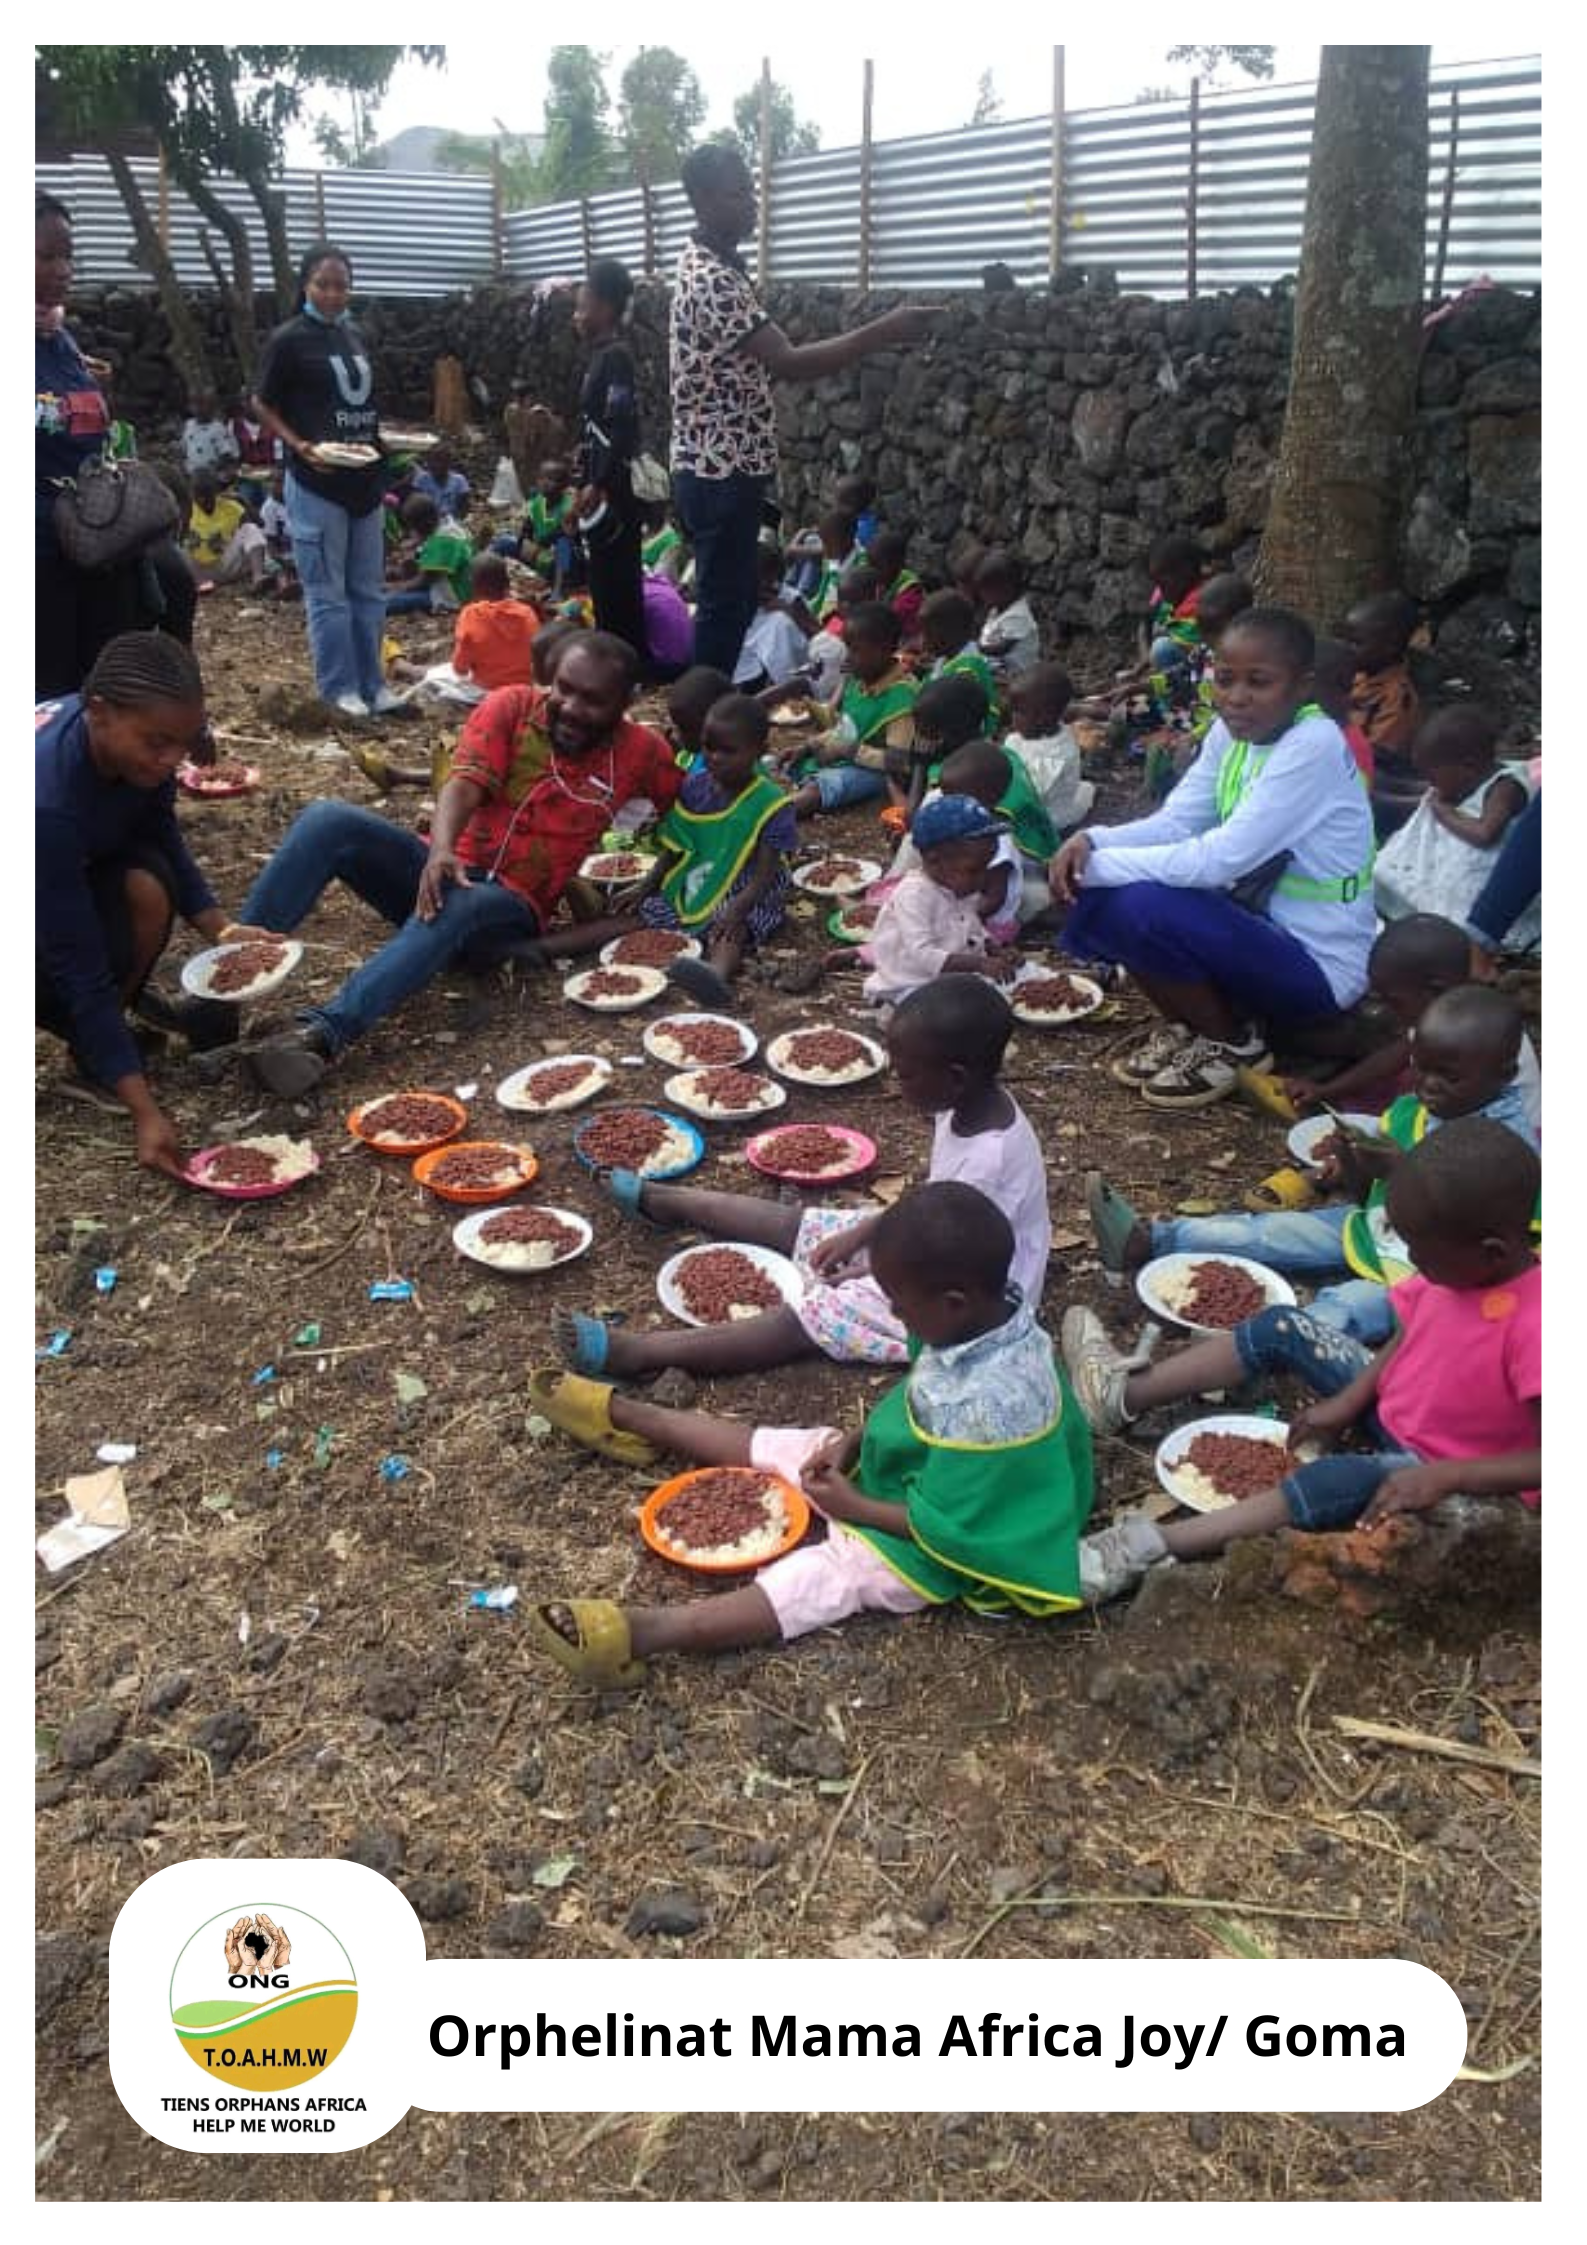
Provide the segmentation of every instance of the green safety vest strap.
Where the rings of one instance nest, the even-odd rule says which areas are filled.
[[[1227,823],[1259,779],[1271,754],[1271,748],[1259,758],[1253,756],[1251,742],[1234,740],[1220,768],[1215,792],[1219,824]],[[1375,834],[1365,864],[1356,872],[1342,878],[1316,879],[1294,874],[1282,875],[1274,892],[1300,901],[1354,903],[1371,882],[1376,856]],[[1314,701],[1301,706],[1295,714],[1297,720],[1324,714]],[[1359,768],[1356,775],[1364,791],[1367,783]]]

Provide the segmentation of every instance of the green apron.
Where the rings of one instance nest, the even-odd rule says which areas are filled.
[[[728,896],[752,856],[768,823],[788,804],[788,795],[767,777],[757,775],[734,801],[716,813],[692,812],[675,803],[660,823],[657,838],[681,853],[662,881],[661,892],[676,912],[682,926],[699,926],[710,919]]]

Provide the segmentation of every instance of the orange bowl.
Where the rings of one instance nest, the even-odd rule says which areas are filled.
[[[704,1467],[675,1476],[652,1491],[639,1512],[639,1525],[642,1538],[652,1551],[669,1562],[704,1574],[735,1574],[758,1568],[781,1556],[798,1544],[810,1526],[810,1505],[802,1492],[778,1475],[752,1467]],[[684,1555],[666,1539],[658,1523],[668,1503],[702,1479],[725,1471],[761,1485],[774,1484],[781,1493],[788,1518],[788,1529],[776,1546],[752,1558],[733,1560],[708,1560]]]
[[[521,1190],[538,1175],[539,1163],[532,1150],[500,1141],[452,1141],[433,1147],[413,1163],[413,1175],[418,1182],[443,1200],[464,1204],[482,1205],[503,1199]],[[514,1181],[486,1186],[457,1186],[440,1181],[434,1173],[452,1155],[466,1152],[493,1152],[503,1157],[502,1167],[510,1157],[518,1166],[518,1174]]]
[[[465,1105],[448,1095],[425,1091],[386,1094],[364,1102],[349,1113],[346,1119],[347,1127],[352,1135],[376,1153],[401,1157],[412,1157],[453,1140],[467,1126],[468,1114]],[[455,1119],[444,1132],[414,1140],[378,1142],[371,1137],[365,1125],[365,1118],[387,1100],[400,1096],[423,1097],[446,1107]]]

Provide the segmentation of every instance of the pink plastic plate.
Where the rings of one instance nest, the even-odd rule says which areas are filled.
[[[191,1157],[183,1174],[187,1183],[218,1196],[239,1200],[249,1200],[278,1196],[317,1172],[320,1166],[319,1154],[314,1155],[311,1168],[292,1178],[249,1186],[210,1181],[206,1174],[208,1166],[226,1148],[220,1144],[199,1151]]]
[[[748,1163],[763,1174],[796,1183],[817,1185],[836,1184],[864,1173],[874,1165],[878,1152],[875,1142],[863,1133],[846,1126],[784,1124],[777,1129],[763,1132],[747,1142],[745,1152]],[[796,1127],[820,1127],[849,1146],[851,1158],[843,1167],[815,1172],[796,1170],[777,1163],[773,1157],[776,1139]]]

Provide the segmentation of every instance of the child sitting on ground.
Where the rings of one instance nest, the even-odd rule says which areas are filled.
[[[1500,762],[1496,754],[1498,726],[1484,710],[1468,705],[1442,709],[1422,723],[1412,747],[1412,767],[1426,790],[1416,809],[1379,852],[1374,871],[1374,901],[1385,920],[1424,911],[1464,922],[1494,863],[1507,830],[1529,801],[1533,786],[1525,763]],[[1536,940],[1541,920],[1534,906],[1512,939],[1519,949]]]
[[[1434,999],[1473,980],[1466,931],[1442,917],[1419,913],[1390,923],[1377,938],[1369,959],[1369,993],[1351,1017],[1360,1055],[1341,1071],[1322,1080],[1308,1075],[1285,1079],[1283,1088],[1296,1113],[1309,1113],[1325,1103],[1336,1110],[1366,1105],[1378,1110],[1410,1088],[1411,1033]],[[1541,1082],[1536,1054],[1529,1037],[1523,1036],[1516,1078],[1529,1124],[1536,1135],[1541,1126]]]
[[[785,771],[790,765],[800,784],[792,797],[797,814],[803,818],[887,795],[886,751],[907,750],[913,743],[913,710],[918,686],[898,661],[900,626],[894,611],[879,602],[863,602],[845,612],[846,677],[838,699],[822,711],[824,730],[814,741],[792,747],[776,759]]]
[[[845,571],[865,561],[863,550],[857,543],[853,516],[839,507],[825,511],[812,531],[804,533],[787,549],[789,566],[782,593],[797,613],[814,628],[819,628],[836,607],[838,588]]]
[[[1386,1219],[1385,1180],[1394,1174],[1404,1153],[1456,1118],[1479,1114],[1506,1127],[1534,1150],[1537,1140],[1517,1073],[1524,1023],[1515,1001],[1490,986],[1467,982],[1432,1001],[1417,1023],[1411,1038],[1412,1092],[1394,1101],[1381,1118],[1379,1139],[1350,1138],[1322,1163],[1319,1181],[1325,1189],[1344,1187],[1354,1198],[1317,1209],[1191,1217],[1148,1223],[1095,1172],[1087,1179],[1087,1203],[1104,1270],[1116,1281],[1158,1256],[1176,1253],[1239,1254],[1316,1283],[1355,1273],[1343,1283],[1326,1283],[1310,1304],[1313,1319],[1372,1344],[1384,1339],[1391,1324],[1386,1285],[1410,1270],[1406,1247]]]
[[[701,1375],[756,1371],[822,1354],[840,1363],[899,1364],[908,1356],[906,1329],[867,1270],[866,1252],[881,1215],[645,1181],[631,1171],[613,1170],[601,1182],[623,1212],[656,1225],[688,1227],[720,1239],[755,1242],[792,1258],[802,1278],[800,1303],[720,1326],[635,1331],[578,1313],[553,1320],[558,1348],[575,1370],[622,1380],[644,1377],[675,1365]],[[886,1028],[888,1056],[900,1095],[914,1113],[934,1118],[928,1179],[974,1185],[1002,1212],[1014,1231],[1012,1277],[1024,1303],[1039,1308],[1050,1246],[1046,1167],[1034,1129],[998,1077],[1014,1018],[1004,997],[978,976],[958,976],[932,982],[901,1002]]]
[[[1541,1178],[1537,1155],[1498,1123],[1475,1118],[1451,1124],[1406,1155],[1388,1184],[1388,1213],[1416,1268],[1390,1291],[1392,1338],[1374,1355],[1303,1311],[1277,1307],[1150,1368],[1135,1369],[1111,1347],[1092,1312],[1071,1309],[1062,1322],[1062,1354],[1092,1429],[1115,1434],[1144,1411],[1264,1375],[1298,1377],[1321,1399],[1290,1422],[1290,1441],[1334,1445],[1352,1431],[1367,1436],[1371,1452],[1334,1452],[1297,1465],[1279,1484],[1218,1510],[1158,1527],[1137,1513],[1086,1539],[1080,1558],[1087,1603],[1120,1595],[1156,1563],[1212,1556],[1236,1540],[1289,1527],[1306,1532],[1333,1532],[1435,1507],[1453,1495],[1514,1496],[1533,1508],[1540,1502],[1541,1272],[1533,1256],[1529,1221]]]
[[[554,594],[559,593],[569,569],[572,551],[571,523],[575,508],[575,494],[571,487],[571,469],[566,459],[556,458],[542,462],[537,487],[529,496],[517,546],[518,557],[549,584]]]
[[[902,834],[930,788],[937,788],[944,760],[967,742],[981,739],[988,706],[981,682],[964,672],[932,679],[919,690],[914,710],[914,738],[908,750],[888,750],[886,766],[890,804],[881,814],[883,824]]]
[[[1145,631],[1148,673],[1165,684],[1171,694],[1176,677],[1188,673],[1204,642],[1199,617],[1207,562],[1195,538],[1172,532],[1156,540],[1147,552],[1147,565],[1154,581]]]
[[[679,766],[687,771],[700,763],[703,748],[705,720],[714,704],[734,691],[726,674],[710,666],[696,665],[686,670],[666,688],[663,696],[666,718],[661,728],[673,744]]]
[[[873,1270],[892,1311],[921,1344],[907,1379],[878,1400],[859,1436],[829,1428],[758,1428],[700,1413],[671,1411],[580,1380],[558,1383],[564,1425],[581,1412],[582,1438],[605,1450],[625,1437],[633,1460],[665,1448],[707,1465],[753,1466],[800,1486],[831,1525],[824,1541],[807,1544],[767,1567],[754,1582],[712,1599],[638,1609],[598,1600],[537,1603],[528,1610],[536,1646],[581,1680],[599,1686],[640,1683],[646,1656],[669,1651],[705,1652],[783,1642],[866,1610],[902,1614],[959,1601],[978,1611],[1051,1616],[1079,1604],[1077,1538],[1090,1510],[1093,1474],[1090,1440],[1031,1307],[1007,1290],[1015,1238],[1006,1216],[971,1185],[944,1182],[922,1185],[875,1221],[870,1240]]]
[[[709,970],[729,983],[738,976],[747,949],[768,940],[783,924],[788,886],[788,860],[798,841],[796,817],[784,791],[758,769],[768,736],[768,714],[755,699],[731,691],[713,704],[704,722],[701,763],[687,774],[680,796],[654,832],[667,857],[638,904],[642,923],[702,936]]]
[[[845,646],[848,616],[858,607],[878,601],[881,582],[867,561],[846,569],[838,583],[835,600],[820,628],[807,643],[806,657],[812,702],[829,703],[835,700],[842,689],[845,671]]]
[[[997,685],[990,663],[980,650],[976,630],[975,611],[970,601],[959,591],[949,588],[928,595],[920,612],[920,649],[926,660],[925,680],[927,684],[952,675],[971,677],[983,692],[986,708],[985,730],[994,728]]]
[[[871,969],[863,986],[867,1003],[888,1006],[939,976],[964,974],[1009,979],[1018,967],[1013,950],[988,951],[997,939],[994,922],[1010,937],[1017,922],[1018,866],[995,862],[1007,831],[1003,823],[968,795],[941,795],[918,812],[910,834],[919,862],[887,896],[867,942],[859,948],[859,961]]]
[[[454,519],[441,517],[432,499],[417,493],[405,501],[400,514],[405,530],[417,546],[409,576],[398,581],[385,595],[386,615],[413,612],[453,612],[468,598],[471,587],[473,548],[467,533]]]
[[[663,576],[676,585],[681,582],[687,557],[682,535],[671,519],[669,501],[663,500],[646,504],[641,510],[645,534],[641,547],[641,564],[646,573]]]
[[[746,631],[732,684],[747,694],[759,693],[769,686],[778,686],[806,672],[808,636],[791,612],[783,593],[781,556],[775,548],[761,547],[757,552],[758,608]]]
[[[834,506],[853,521],[855,543],[862,554],[867,552],[878,530],[878,518],[876,514],[877,487],[873,479],[861,472],[840,478],[834,489]]]
[[[1033,667],[1041,658],[1039,629],[1024,590],[1024,571],[1014,553],[998,547],[985,554],[977,569],[975,583],[977,601],[988,610],[980,632],[980,650],[990,663],[1001,690],[1006,691],[1015,679]]]
[[[392,676],[417,682],[420,697],[471,707],[498,687],[532,682],[532,648],[542,625],[536,610],[526,602],[510,597],[507,562],[497,554],[485,553],[473,562],[470,598],[458,614],[451,661],[427,667],[398,660],[391,665]]]
[[[1350,610],[1337,634],[1355,649],[1357,667],[1351,695],[1351,713],[1373,747],[1375,766],[1373,801],[1379,838],[1390,835],[1411,814],[1423,792],[1410,760],[1411,745],[1421,721],[1421,704],[1408,661],[1409,644],[1418,624],[1417,605],[1402,592],[1385,592],[1365,599]]]
[[[265,537],[259,525],[249,520],[240,501],[220,494],[217,476],[207,468],[193,478],[192,503],[184,545],[201,587],[244,582],[256,588],[264,578],[268,562]]]
[[[918,646],[920,619],[926,592],[918,575],[906,565],[908,542],[906,533],[895,528],[885,527],[877,531],[866,547],[866,559],[876,572],[882,587],[879,597],[897,616],[900,627],[900,645],[909,651]]]
[[[441,520],[452,519],[461,523],[469,507],[471,492],[467,478],[455,467],[453,455],[448,445],[437,445],[416,465],[412,481],[412,492],[431,499]]]
[[[1005,751],[1019,760],[1051,825],[1059,842],[1085,823],[1095,801],[1095,787],[1082,776],[1081,746],[1064,718],[1074,696],[1069,674],[1056,662],[1040,662],[1014,681],[1008,693],[1013,727],[1003,743]]]
[[[237,464],[237,446],[229,424],[220,414],[216,395],[211,389],[195,392],[190,413],[183,422],[180,437],[183,467],[191,480],[207,470],[213,472],[217,479],[231,475]]]
[[[1372,743],[1355,719],[1353,708],[1353,691],[1357,665],[1356,650],[1343,639],[1322,637],[1317,640],[1314,662],[1314,697],[1323,712],[1338,724],[1369,792],[1375,780],[1375,756]]]
[[[948,795],[963,795],[975,800],[1004,827],[993,858],[993,869],[1006,868],[1006,892],[984,916],[989,937],[998,944],[1013,942],[1019,925],[1052,909],[1046,867],[1057,846],[1049,820],[1016,754],[983,739],[974,737],[952,749],[934,769],[938,784],[923,799],[922,809]],[[869,901],[883,901],[905,874],[919,869],[920,859],[912,831],[906,834],[885,878],[868,892]]]

